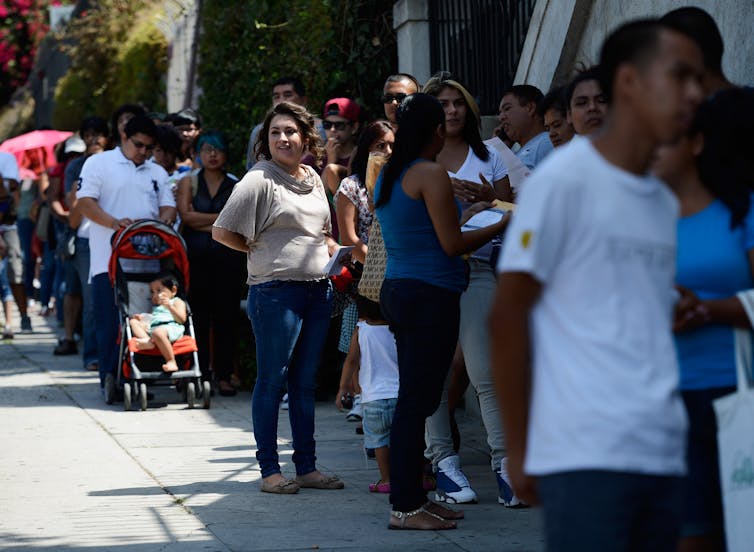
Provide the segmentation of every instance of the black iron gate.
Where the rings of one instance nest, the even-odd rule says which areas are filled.
[[[533,9],[536,0],[434,0],[429,3],[431,63],[432,71],[447,70],[454,74],[478,100],[482,114],[497,114],[498,103],[503,90],[512,84]]]

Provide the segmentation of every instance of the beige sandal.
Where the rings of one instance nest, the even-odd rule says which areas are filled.
[[[301,488],[305,488],[329,490],[338,490],[344,488],[344,483],[336,476],[323,476],[321,478],[314,480],[307,481],[299,477],[297,477],[295,481]]]
[[[296,481],[284,478],[273,484],[266,484],[263,479],[261,486],[261,491],[264,492],[276,494],[295,494],[299,492],[300,486]]]

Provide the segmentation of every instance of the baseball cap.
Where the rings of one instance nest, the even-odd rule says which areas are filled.
[[[334,98],[327,101],[325,105],[324,116],[340,116],[352,122],[358,122],[360,113],[360,107],[356,102],[348,98]]]
[[[64,154],[73,153],[82,153],[86,151],[86,145],[80,137],[76,136],[72,136],[65,141],[64,150]]]

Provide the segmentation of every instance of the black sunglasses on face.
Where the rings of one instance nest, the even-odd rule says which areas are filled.
[[[346,125],[350,125],[350,122],[339,121],[335,122],[331,121],[326,121],[326,120],[322,122],[324,130],[329,130],[332,128],[337,131],[341,131],[341,130],[345,129]]]
[[[386,104],[391,103],[395,101],[400,104],[407,96],[409,94],[401,93],[396,94],[384,94],[381,98],[382,103]]]
[[[142,142],[132,139],[134,138],[129,138],[136,150],[140,150],[145,149],[143,150],[149,151],[153,150],[154,146],[154,144],[146,144]]]

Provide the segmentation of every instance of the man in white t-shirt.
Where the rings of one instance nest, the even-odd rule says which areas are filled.
[[[600,59],[602,86],[612,107],[602,132],[593,139],[576,139],[553,154],[529,177],[507,235],[498,269],[502,272],[490,319],[497,390],[503,412],[508,446],[508,472],[517,496],[528,502],[542,502],[547,546],[552,550],[675,550],[679,529],[686,421],[678,389],[678,371],[671,333],[675,268],[675,229],[679,206],[666,185],[646,174],[655,148],[684,134],[701,99],[702,53],[692,39],[652,19],[625,24],[606,39]]]
[[[100,382],[103,389],[107,374],[114,375],[117,367],[117,340],[119,320],[112,287],[108,277],[108,265],[111,252],[111,237],[113,233],[139,219],[159,219],[168,224],[172,224],[176,217],[175,201],[171,190],[167,183],[167,173],[162,167],[148,159],[156,137],[156,126],[146,115],[135,115],[125,126],[123,138],[120,147],[89,157],[85,162],[80,175],[77,196],[81,213],[92,222],[89,232],[90,258],[90,276],[92,284],[92,299],[96,324]],[[106,402],[111,403],[114,397],[105,395]]]

